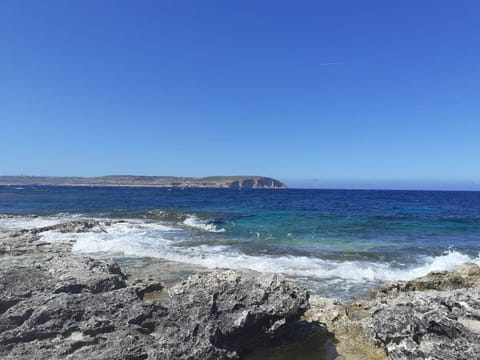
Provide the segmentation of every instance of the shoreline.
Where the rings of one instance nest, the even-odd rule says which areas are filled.
[[[71,243],[49,243],[40,239],[39,232],[54,230],[69,233],[89,231],[102,231],[103,222],[91,220],[77,220],[49,226],[44,228],[22,229],[0,233],[0,257],[21,260],[15,264],[3,264],[0,268],[0,335],[0,355],[6,359],[21,359],[36,356],[54,358],[77,358],[81,356],[93,359],[115,358],[208,359],[234,359],[291,331],[306,310],[309,296],[307,290],[295,285],[274,274],[261,274],[251,271],[216,270],[185,276],[184,280],[169,284],[152,268],[134,272],[134,265],[127,272],[114,262],[71,253]]]
[[[101,256],[71,254],[72,243],[49,242],[41,239],[40,232],[54,230],[69,234],[100,231],[108,220],[69,220],[42,228],[20,229],[0,233],[0,286],[4,286],[0,305],[0,324],[5,331],[0,333],[0,353],[11,359],[21,359],[38,342],[42,343],[42,326],[31,319],[37,311],[54,311],[35,306],[37,299],[49,299],[47,302],[80,300],[78,312],[85,313],[80,304],[92,302],[92,309],[103,312],[115,337],[109,332],[90,333],[88,319],[78,320],[71,325],[77,330],[54,334],[54,343],[65,351],[65,345],[73,352],[59,358],[88,352],[90,356],[112,350],[111,345],[119,346],[116,335],[130,333],[139,327],[148,333],[135,335],[141,344],[135,350],[150,356],[161,354],[166,359],[190,359],[185,353],[179,354],[169,347],[178,347],[183,340],[161,340],[163,335],[178,332],[189,338],[188,347],[205,352],[205,359],[220,359],[228,353],[235,358],[247,360],[280,360],[297,357],[307,360],[320,359],[370,360],[423,358],[468,358],[480,353],[480,268],[474,264],[464,264],[451,271],[435,272],[418,279],[385,284],[373,293],[371,299],[360,299],[349,301],[308,295],[306,289],[273,274],[263,274],[249,270],[202,269],[196,265],[177,266],[175,262],[144,258],[136,260],[119,258],[120,266]],[[203,319],[205,329],[215,329],[226,336],[225,326],[236,326],[232,333],[245,332],[240,343],[230,344],[225,349],[204,341],[207,334],[199,334],[194,325],[199,311],[205,311],[202,302],[189,303],[187,298],[211,299],[210,289],[217,298],[230,294],[225,300],[228,305],[242,293],[248,303],[237,303],[242,312],[229,307],[227,318],[220,324],[207,313]],[[251,286],[263,288],[273,298],[284,299],[268,305],[271,312],[280,314],[272,317],[254,305]],[[110,315],[111,309],[118,307],[118,300],[124,302],[127,312],[135,310],[143,321],[124,326],[125,314]],[[27,292],[21,288],[16,292],[17,282],[28,281],[31,276],[53,288],[48,292],[35,288],[39,285],[33,282]],[[49,321],[55,324],[67,321],[62,315],[52,312]],[[249,324],[249,316],[243,318],[245,311],[256,314],[257,323]],[[107,309],[97,302],[99,296],[111,302]],[[25,312],[30,314],[18,324],[12,321]],[[261,341],[255,343],[248,334],[253,331]],[[223,313],[219,310],[220,303],[215,302],[215,312],[219,318]],[[27,334],[25,340],[14,340],[20,333]],[[178,320],[192,310],[196,315]],[[288,294],[295,297],[284,297],[284,290]],[[8,356],[11,351],[16,355]]]
[[[274,253],[248,252],[241,248],[241,242],[229,239],[229,229],[225,231],[222,223],[215,224],[208,220],[208,215],[192,212],[153,210],[145,212],[129,214],[121,212],[119,216],[109,214],[93,216],[81,213],[68,213],[29,215],[0,215],[0,230],[28,228],[34,227],[44,229],[38,235],[45,240],[58,243],[71,243],[74,253],[117,259],[121,262],[165,263],[170,262],[180,268],[187,268],[199,271],[203,269],[223,268],[238,269],[246,268],[265,273],[281,273],[288,279],[305,286],[314,294],[346,300],[365,299],[370,291],[388,281],[410,280],[425,275],[431,271],[448,270],[470,260],[480,265],[480,258],[456,249],[448,249],[430,256],[413,254],[411,264],[402,267],[395,263],[377,257],[367,258],[367,253],[363,252],[356,255],[350,252],[343,254],[325,253],[320,256],[285,252],[278,254]],[[86,221],[98,221],[105,225],[101,229],[70,234],[48,228],[60,223],[79,220]]]
[[[66,177],[44,176],[0,176],[0,185],[7,186],[54,186],[105,187],[149,187],[172,188],[224,188],[237,189],[250,188],[273,189],[282,189],[287,188],[285,184],[278,180],[273,178],[261,176],[224,176],[190,177],[158,176],[112,175],[107,176],[93,177]]]

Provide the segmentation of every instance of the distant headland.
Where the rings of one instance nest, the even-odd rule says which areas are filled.
[[[92,177],[64,177],[42,176],[0,176],[0,185],[13,185],[17,186],[28,185],[67,186],[121,186],[144,187],[168,187],[191,188],[226,188],[241,189],[246,188],[283,189],[287,186],[278,180],[272,178],[259,176],[220,176],[198,177],[149,176],[118,175],[108,175],[110,176]]]

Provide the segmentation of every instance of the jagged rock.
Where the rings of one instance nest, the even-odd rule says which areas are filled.
[[[380,304],[373,309],[372,318],[367,322],[368,330],[377,342],[386,348],[391,359],[471,359],[478,358],[480,351],[480,334],[475,331],[480,321],[480,295],[477,291],[458,290],[451,292],[430,291],[409,293],[393,298],[388,298],[384,304]]]
[[[51,257],[30,267],[14,267],[3,269],[0,273],[0,314],[21,301],[34,298],[42,294],[75,293],[87,292],[98,293],[126,287],[125,276],[116,264],[89,258],[64,254]]]
[[[81,219],[72,221],[64,222],[57,224],[37,228],[16,230],[11,232],[10,235],[11,237],[15,237],[23,235],[35,235],[43,232],[50,231],[58,231],[64,233],[73,233],[96,232],[105,232],[104,226],[111,225],[111,221],[102,221],[91,219]]]
[[[2,329],[0,336],[0,355],[15,358],[26,358],[35,354],[35,358],[61,358],[71,354],[73,358],[78,358],[77,350],[81,349],[87,358],[101,358],[98,354],[109,353],[116,359],[129,358],[120,356],[122,354],[130,354],[131,349],[113,347],[120,342],[116,337],[121,333],[135,334],[144,343],[149,345],[142,351],[146,352],[151,348],[155,348],[156,339],[148,333],[152,331],[151,323],[164,315],[165,309],[160,306],[155,306],[140,301],[133,289],[125,288],[104,293],[96,294],[87,293],[77,294],[41,294],[18,304],[11,308],[0,317],[0,325]]]
[[[346,304],[342,300],[312,296],[310,302],[310,309],[305,313],[304,318],[310,322],[318,322],[325,326],[324,336],[325,346],[326,349],[333,347],[335,348],[335,354],[327,359],[346,360],[386,360],[387,356],[383,348],[376,346],[374,341],[364,333],[363,326],[363,321],[370,317],[369,306],[367,302],[358,301]]]
[[[411,291],[438,290],[442,290],[444,291],[465,288],[480,288],[480,267],[473,263],[465,263],[449,271],[437,271],[431,272],[425,276],[408,281],[391,282],[386,284],[377,290],[377,296],[381,296],[389,294],[394,294]]]
[[[49,253],[63,253],[70,252],[74,241],[68,242],[51,242],[42,240],[41,234],[50,231],[56,231],[62,233],[106,232],[105,227],[111,225],[113,221],[107,220],[103,221],[91,219],[80,219],[43,227],[28,229],[13,230],[0,233],[0,255],[11,255],[16,256],[24,254]]]
[[[162,291],[162,284],[152,276],[145,279],[127,279],[119,267],[114,263],[68,254],[53,255],[28,267],[5,268],[0,271],[0,359],[62,359],[195,359],[235,359],[238,354],[275,335],[297,320],[308,306],[308,293],[276,276],[260,276],[255,273],[241,273],[230,271],[216,271],[210,274],[193,276],[184,283],[173,288],[169,293]],[[148,300],[146,294],[156,292],[164,294]]]
[[[333,358],[337,359],[354,360],[390,359],[395,360],[413,360],[476,359],[480,358],[480,267],[474,264],[463,264],[450,271],[433,272],[423,277],[409,281],[392,282],[381,287],[370,300],[363,300],[347,303],[340,300],[312,297],[311,307],[304,317],[309,321],[317,321],[324,324],[328,332],[333,339],[337,353]]]
[[[78,220],[46,227],[0,233],[0,254],[4,254],[2,258],[30,256],[29,266],[4,267],[0,269],[0,359],[147,359],[210,360],[235,359],[252,349],[291,337],[310,336],[312,327],[303,332],[297,321],[307,308],[309,296],[306,290],[290,283],[275,275],[261,275],[254,272],[221,270],[191,276],[183,283],[168,289],[160,282],[156,271],[144,271],[140,278],[128,278],[115,263],[70,254],[71,243],[47,243],[40,235],[47,231],[67,232],[103,231],[108,222],[91,220]],[[321,339],[326,354],[336,359],[355,360],[391,359],[396,360],[425,359],[477,359],[480,353],[480,267],[474,264],[465,264],[449,272],[435,272],[411,281],[391,283],[380,288],[373,299],[346,304],[336,300],[316,298],[305,318],[317,324],[314,340]]]
[[[308,292],[288,282],[276,275],[260,275],[253,273],[241,273],[234,271],[215,271],[211,273],[193,275],[186,282],[171,289],[167,304],[168,312],[164,321],[160,323],[155,332],[163,345],[174,349],[174,358],[183,359],[225,359],[236,358],[237,354],[253,348],[266,341],[280,330],[286,331],[306,311],[308,304]],[[178,324],[183,324],[179,329]]]
[[[89,258],[64,254],[60,256],[56,255],[31,267],[24,267],[4,269],[0,274],[0,357],[8,359],[25,359],[33,356],[38,359],[63,358],[81,347],[101,343],[106,334],[132,324],[148,333],[149,327],[142,327],[148,316],[153,317],[162,307],[153,309],[140,301],[134,289],[126,287],[125,276],[116,264]]]
[[[480,357],[480,301],[479,280],[480,268],[474,264],[464,264],[449,272],[437,272],[431,273],[424,277],[407,282],[392,283],[385,286],[377,292],[377,297],[371,303],[371,317],[366,320],[364,324],[365,331],[380,345],[387,350],[389,358],[394,360],[413,359],[475,359]]]

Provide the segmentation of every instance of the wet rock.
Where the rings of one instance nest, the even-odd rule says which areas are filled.
[[[63,233],[73,233],[96,232],[105,232],[105,226],[111,225],[112,222],[108,220],[107,221],[103,221],[91,219],[82,219],[80,220],[75,220],[47,226],[37,228],[27,229],[15,230],[11,232],[10,236],[14,237],[24,235],[26,234],[33,235],[48,231],[57,231]]]
[[[105,232],[107,226],[111,225],[112,221],[108,220],[103,221],[91,219],[81,219],[37,228],[6,231],[0,233],[0,255],[11,255],[16,256],[26,254],[30,255],[40,253],[67,253],[71,251],[74,241],[66,242],[53,242],[42,240],[41,234],[46,232],[55,231],[62,233]]]
[[[387,283],[378,290],[376,295],[381,296],[389,294],[394,294],[411,291],[442,290],[444,291],[465,288],[480,288],[480,267],[473,263],[465,263],[449,271],[437,271],[431,272],[425,276],[414,279],[410,281],[402,281]]]

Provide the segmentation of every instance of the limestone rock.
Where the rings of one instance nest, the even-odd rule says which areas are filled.
[[[364,324],[365,331],[380,345],[386,348],[389,358],[394,360],[421,359],[476,359],[480,357],[480,285],[479,280],[480,268],[474,264],[465,264],[447,272],[437,272],[431,273],[424,277],[407,282],[392,283],[385,286],[377,292],[377,297],[371,302],[371,317],[366,320]]]
[[[266,341],[280,331],[287,331],[308,308],[308,295],[307,291],[292,284],[277,275],[261,275],[254,273],[242,273],[234,271],[215,271],[211,273],[193,275],[186,282],[171,289],[167,303],[168,312],[165,319],[154,332],[165,341],[164,345],[168,347],[173,346],[175,350],[175,358],[188,359],[224,359],[235,358],[238,354],[251,349]],[[180,328],[177,324],[183,324]]]
[[[374,341],[363,331],[363,320],[370,318],[369,307],[369,303],[360,301],[349,303],[345,303],[339,299],[324,298],[317,296],[312,296],[310,303],[310,308],[305,314],[304,318],[311,322],[317,322],[324,324],[326,331],[323,338],[331,339],[325,343],[326,347],[330,346],[335,348],[335,355],[327,359],[346,360],[386,360],[387,356],[383,348],[376,346]]]
[[[372,318],[367,323],[368,329],[379,344],[385,346],[391,359],[475,359],[480,355],[480,335],[477,331],[480,317],[480,295],[478,291],[456,290],[452,292],[431,291],[410,293],[394,298],[388,298],[384,304],[377,305],[373,310]]]
[[[440,290],[444,291],[465,288],[480,288],[480,267],[473,263],[465,263],[449,271],[437,271],[431,272],[425,276],[408,281],[403,281],[387,283],[378,290],[376,295],[381,296],[385,295],[411,291]]]
[[[9,255],[16,256],[25,254],[29,255],[43,253],[63,253],[70,252],[73,242],[56,242],[52,243],[41,239],[41,234],[46,232],[53,231],[64,233],[102,232],[106,232],[105,227],[113,223],[109,220],[104,221],[89,219],[81,219],[37,228],[8,231],[0,233],[0,255]]]
[[[184,283],[174,287],[167,293],[153,275],[145,279],[127,279],[117,264],[69,254],[52,255],[30,266],[0,269],[0,359],[63,359],[196,359],[235,359],[244,351],[290,327],[303,313],[308,305],[308,294],[305,289],[297,287],[274,275],[263,276],[256,273],[243,273],[219,270],[212,273],[192,276]],[[149,300],[147,293],[159,292],[164,295]]]
[[[388,358],[394,360],[413,360],[476,359],[480,358],[480,267],[474,264],[464,264],[450,271],[433,272],[423,277],[409,281],[392,282],[381,287],[370,300],[363,300],[347,303],[338,300],[313,297],[311,301],[311,307],[305,315],[306,320],[322,322],[332,337],[337,354],[332,358],[350,360],[367,360]]]

